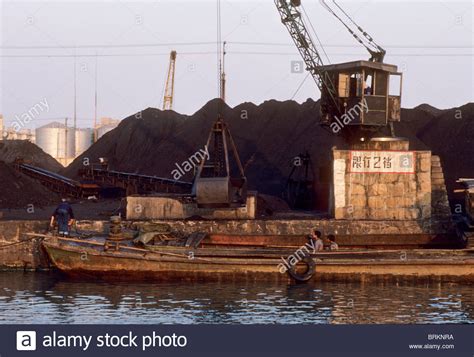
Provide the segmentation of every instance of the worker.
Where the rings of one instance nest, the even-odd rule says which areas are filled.
[[[311,234],[311,238],[313,246],[313,248],[315,252],[322,251],[324,248],[324,243],[321,237],[322,237],[322,233],[318,230],[314,229]]]
[[[336,244],[336,239],[335,235],[332,234],[328,235],[329,245],[329,250],[332,251],[337,251],[339,248],[337,242]]]
[[[66,198],[63,198],[61,203],[57,207],[51,217],[50,224],[51,230],[54,226],[54,222],[56,221],[58,225],[58,233],[60,237],[69,236],[70,232],[70,227],[74,222],[74,214],[71,205],[68,203]]]

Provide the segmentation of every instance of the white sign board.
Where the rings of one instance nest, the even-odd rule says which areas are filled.
[[[366,173],[401,174],[415,174],[415,152],[407,151],[351,151],[350,154],[349,173]]]
[[[345,185],[346,163],[344,159],[335,159],[334,162],[334,188],[335,206],[336,208],[345,207],[346,205]]]

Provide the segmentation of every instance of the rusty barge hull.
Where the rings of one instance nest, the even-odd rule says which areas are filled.
[[[463,239],[453,234],[401,234],[395,235],[391,234],[355,235],[338,235],[337,238],[338,245],[343,248],[352,249],[359,249],[363,248],[370,249],[419,249],[423,248],[456,249],[464,248],[467,244]],[[225,234],[209,233],[209,239],[203,244],[209,246],[231,246],[240,245],[244,246],[255,247],[270,245],[284,247],[299,247],[305,244],[308,240],[307,235],[253,234]]]
[[[169,247],[152,250],[129,247],[123,247],[119,250],[102,250],[95,246],[91,246],[87,243],[74,245],[70,244],[65,239],[54,242],[43,242],[44,247],[54,266],[66,275],[75,278],[114,280],[176,281],[181,280],[234,280],[238,281],[251,280],[282,281],[291,282],[289,275],[281,272],[282,263],[294,250],[285,251],[268,249],[250,250],[237,249],[207,248],[193,249],[182,247]],[[398,279],[403,280],[454,282],[474,282],[474,251],[449,251],[415,251],[407,252],[399,251],[319,253],[311,255],[316,262],[315,274],[312,280],[351,281],[384,280]]]
[[[278,270],[274,269],[279,265],[278,259],[269,260],[255,259],[234,259],[230,261],[224,258],[210,260],[202,258],[182,257],[171,256],[144,250],[140,252],[112,251],[100,251],[96,249],[87,247],[59,245],[48,243],[43,244],[54,266],[62,272],[72,277],[97,278],[109,280],[146,280],[167,281],[176,279],[185,280],[217,279],[226,278],[241,278],[247,276],[261,277],[265,279],[272,276],[277,277]]]

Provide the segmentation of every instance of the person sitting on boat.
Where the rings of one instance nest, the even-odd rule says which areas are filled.
[[[58,232],[59,236],[69,236],[70,231],[70,227],[74,222],[74,214],[71,205],[68,203],[66,198],[63,198],[61,203],[57,207],[51,217],[50,223],[50,227],[53,228],[54,226],[54,222],[56,221],[58,225]]]
[[[329,236],[328,234],[329,246],[329,250],[332,251],[337,251],[339,248],[338,244],[336,243],[336,239],[335,235],[331,234]]]
[[[311,235],[311,237],[313,244],[314,252],[321,251],[324,249],[324,243],[321,237],[322,237],[322,233],[318,230],[314,230]]]

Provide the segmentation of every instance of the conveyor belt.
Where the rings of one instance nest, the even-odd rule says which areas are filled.
[[[76,197],[86,197],[98,194],[100,187],[95,184],[82,183],[50,171],[27,164],[18,164],[17,169],[21,172],[31,177],[40,181],[45,186],[49,188],[53,191],[64,195]]]
[[[93,182],[107,184],[111,186],[118,187],[126,190],[127,194],[144,193],[149,192],[172,193],[191,193],[192,187],[192,183],[190,182],[178,181],[170,179],[154,176],[122,172],[92,167],[91,168],[80,170],[79,174],[84,178]]]
[[[53,172],[48,171],[44,169],[26,164],[21,164],[20,167],[23,171],[31,172],[32,174],[34,173],[38,175],[46,178],[46,177],[63,183],[63,184],[71,186],[71,187],[79,185],[79,183],[73,180]]]

